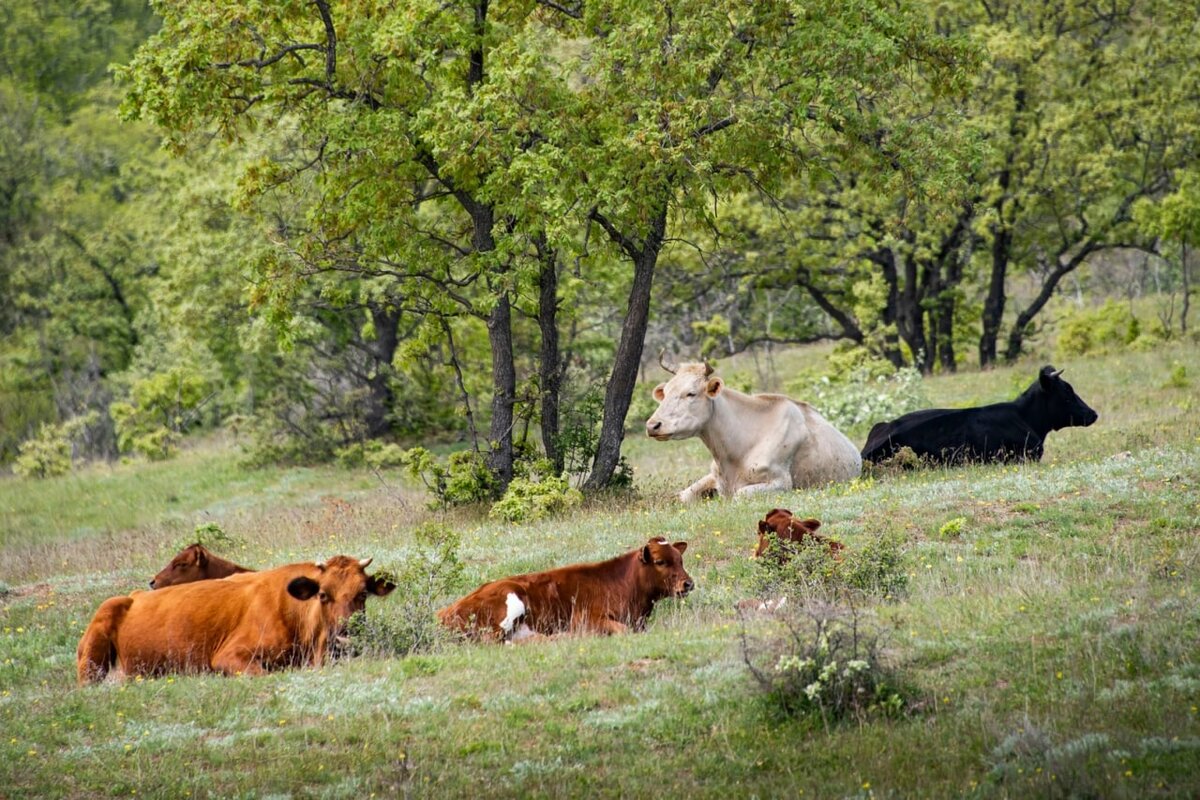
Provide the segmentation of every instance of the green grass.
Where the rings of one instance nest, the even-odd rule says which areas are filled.
[[[94,468],[53,482],[1,481],[0,594],[0,795],[18,797],[291,795],[296,797],[493,796],[912,797],[1194,797],[1200,792],[1200,438],[1192,390],[1168,385],[1172,361],[1200,376],[1200,353],[1179,345],[1154,352],[1081,359],[1066,365],[1068,379],[1101,416],[1095,427],[1051,434],[1044,463],[877,475],[850,485],[680,508],[672,494],[707,470],[708,458],[697,442],[659,443],[631,435],[626,449],[636,469],[640,498],[597,500],[566,518],[525,525],[496,524],[476,509],[438,515],[400,476],[328,469],[244,471],[225,447],[209,444],[166,464]],[[686,563],[699,588],[687,601],[661,603],[645,633],[609,638],[566,638],[511,647],[448,643],[434,652],[406,658],[367,658],[253,679],[179,676],[76,689],[73,649],[100,600],[142,586],[198,521],[215,521],[245,542],[232,556],[254,566],[345,552],[397,565],[412,551],[414,525],[432,518],[461,532],[466,586],[505,574],[616,554],[656,534],[690,541]],[[757,693],[742,662],[736,602],[749,594],[755,521],[774,504],[816,517],[851,549],[886,531],[905,536],[909,592],[895,602],[865,604],[887,633],[887,657],[908,683],[921,710],[901,719],[826,727],[811,719],[781,719]],[[926,391],[937,405],[1004,399],[1033,379],[1038,362],[929,380]],[[403,605],[395,597],[372,603],[372,615],[397,615]],[[750,620],[750,637],[770,637],[770,621]],[[942,536],[943,525],[960,517],[957,536]]]

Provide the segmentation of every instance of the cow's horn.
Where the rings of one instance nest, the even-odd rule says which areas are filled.
[[[705,376],[706,378],[712,375],[715,369],[706,361],[704,362],[705,370]]]
[[[319,570],[323,570],[327,567],[324,561],[315,562],[315,567]]]
[[[364,569],[368,567],[372,561],[374,557],[370,557],[359,560],[359,566]]]
[[[663,369],[669,373],[674,374],[676,373],[676,368],[669,367],[664,360],[664,356],[666,352],[666,347],[663,347],[659,355],[659,361],[660,365]]]
[[[1061,376],[1065,369],[1066,368],[1061,368],[1056,371],[1051,372],[1051,377],[1057,377]]]

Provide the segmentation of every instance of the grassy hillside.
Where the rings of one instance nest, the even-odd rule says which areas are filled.
[[[880,475],[846,486],[680,508],[672,494],[708,469],[700,443],[629,440],[640,498],[598,501],[566,518],[527,525],[500,524],[471,508],[442,515],[425,509],[423,494],[398,475],[337,470],[242,470],[229,446],[212,441],[167,464],[101,467],[52,481],[0,481],[0,797],[148,796],[495,796],[958,797],[1191,797],[1200,795],[1200,427],[1200,352],[1183,345],[1068,363],[1066,376],[1101,416],[1096,426],[1051,434],[1044,463]],[[465,588],[505,574],[618,554],[657,534],[690,541],[685,561],[699,588],[687,601],[661,603],[645,633],[611,638],[565,638],[513,647],[454,644],[409,659],[368,657],[256,679],[178,676],[77,689],[73,654],[80,634],[101,599],[141,587],[200,522],[216,522],[243,542],[225,553],[246,564],[263,565],[346,552],[396,566],[412,552],[414,527],[430,519],[461,532]],[[734,604],[751,593],[755,520],[775,504],[817,517],[853,551],[884,531],[903,535],[907,593],[865,603],[886,633],[887,657],[905,681],[915,708],[903,717],[824,727],[817,719],[782,719],[758,694],[742,661],[738,635],[772,636],[770,619],[739,620]],[[934,405],[955,405],[1009,398],[1033,378],[1038,362],[1012,368],[929,379],[925,391]],[[372,604],[371,616],[387,622],[402,606],[395,596]],[[1184,363],[1190,386],[1168,384],[1173,363]],[[801,352],[780,358],[781,373],[813,357]]]

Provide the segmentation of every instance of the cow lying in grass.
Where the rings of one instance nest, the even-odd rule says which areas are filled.
[[[783,542],[790,542],[801,545],[812,543],[825,546],[835,558],[840,558],[840,551],[844,550],[844,545],[815,532],[822,526],[819,520],[811,518],[801,520],[797,518],[787,509],[776,508],[768,512],[764,519],[759,521],[758,526],[759,539],[754,558],[762,557],[770,549],[772,536]]]
[[[616,633],[642,629],[656,602],[667,597],[684,597],[695,585],[681,562],[688,543],[653,539],[644,546],[607,561],[575,565],[512,577],[487,583],[438,613],[441,624],[475,637],[491,640],[518,640],[533,635],[566,632]]]
[[[660,358],[663,368],[674,373],[672,378],[652,391],[660,407],[646,422],[647,435],[659,441],[700,437],[712,455],[711,472],[678,494],[683,503],[714,495],[727,498],[768,491],[780,491],[818,486],[859,477],[862,459],[855,445],[820,415],[812,406],[777,394],[749,395],[727,387],[706,363],[686,363],[673,370]]]
[[[1042,459],[1045,438],[1049,432],[1072,426],[1091,426],[1098,418],[1098,414],[1086,404],[1052,366],[1044,366],[1035,381],[1014,401],[963,409],[930,409],[909,413],[891,421],[878,423],[871,430],[862,452],[863,461],[880,462],[889,459],[904,447],[910,448],[918,459],[928,463],[949,465],[973,462],[1017,462]]]
[[[171,560],[149,583],[150,589],[159,589],[171,586],[199,581],[224,578],[232,575],[255,571],[218,556],[207,549],[201,543],[195,543],[186,547]]]
[[[99,608],[80,641],[77,651],[77,674],[80,685],[101,681],[115,664],[124,675],[152,675],[173,672],[218,672],[226,674],[258,674],[280,667],[323,664],[331,643],[343,636],[349,616],[364,609],[368,594],[386,596],[396,585],[366,574],[365,567],[371,562],[338,555],[325,562],[293,564],[261,572],[247,572],[219,580],[202,581],[107,599]]]

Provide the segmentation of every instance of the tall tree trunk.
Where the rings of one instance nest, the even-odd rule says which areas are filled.
[[[564,457],[558,441],[560,430],[559,416],[562,370],[560,358],[557,318],[559,303],[557,296],[558,278],[557,252],[547,246],[544,235],[535,238],[539,261],[539,291],[538,320],[541,336],[539,375],[541,410],[541,431],[544,450],[556,474],[561,474],[564,468]]]
[[[993,206],[996,214],[996,221],[993,226],[992,261],[988,293],[985,300],[982,318],[982,331],[979,348],[980,365],[983,369],[991,366],[997,361],[997,345],[1006,302],[1005,282],[1013,243],[1013,234],[1006,213],[1011,217],[1009,191],[1012,183],[1018,138],[1021,132],[1022,116],[1026,107],[1027,96],[1024,88],[1018,87],[1014,93],[1014,110],[1009,126],[1008,150],[1005,157],[1005,164],[998,177],[999,193]],[[1015,75],[1019,82],[1022,76]]]
[[[505,491],[512,479],[514,463],[513,432],[516,387],[511,318],[511,307],[508,293],[504,292],[500,296],[487,322],[492,358],[492,380],[493,386],[492,417],[489,438],[491,450],[488,457],[489,467],[497,479],[499,492]]]
[[[876,262],[880,264],[884,278],[888,288],[888,294],[882,317],[885,328],[890,329],[893,325],[897,330],[901,327],[899,320],[899,279],[895,264],[893,251],[885,250],[877,255]],[[896,368],[904,367],[904,359],[899,346],[899,339],[898,334],[890,331],[884,335],[883,355]]]
[[[1188,260],[1188,244],[1186,238],[1181,241],[1181,271],[1182,279],[1183,299],[1180,322],[1181,326],[1181,333],[1186,335],[1187,331],[1187,318],[1189,310],[1190,300],[1190,280]]]
[[[634,272],[628,307],[605,396],[603,421],[591,472],[584,486],[585,491],[596,491],[608,485],[618,465],[626,415],[631,401],[643,349],[656,262],[665,237],[667,204],[664,198],[651,221],[646,235],[639,245],[621,234],[603,217],[596,217],[611,237],[633,258]]]
[[[395,400],[392,384],[392,363],[398,344],[398,327],[401,316],[399,310],[382,306],[371,306],[369,310],[375,331],[375,340],[366,344],[373,362],[367,382],[368,398],[365,418],[368,438],[376,438],[386,435],[392,429],[390,416]]]

